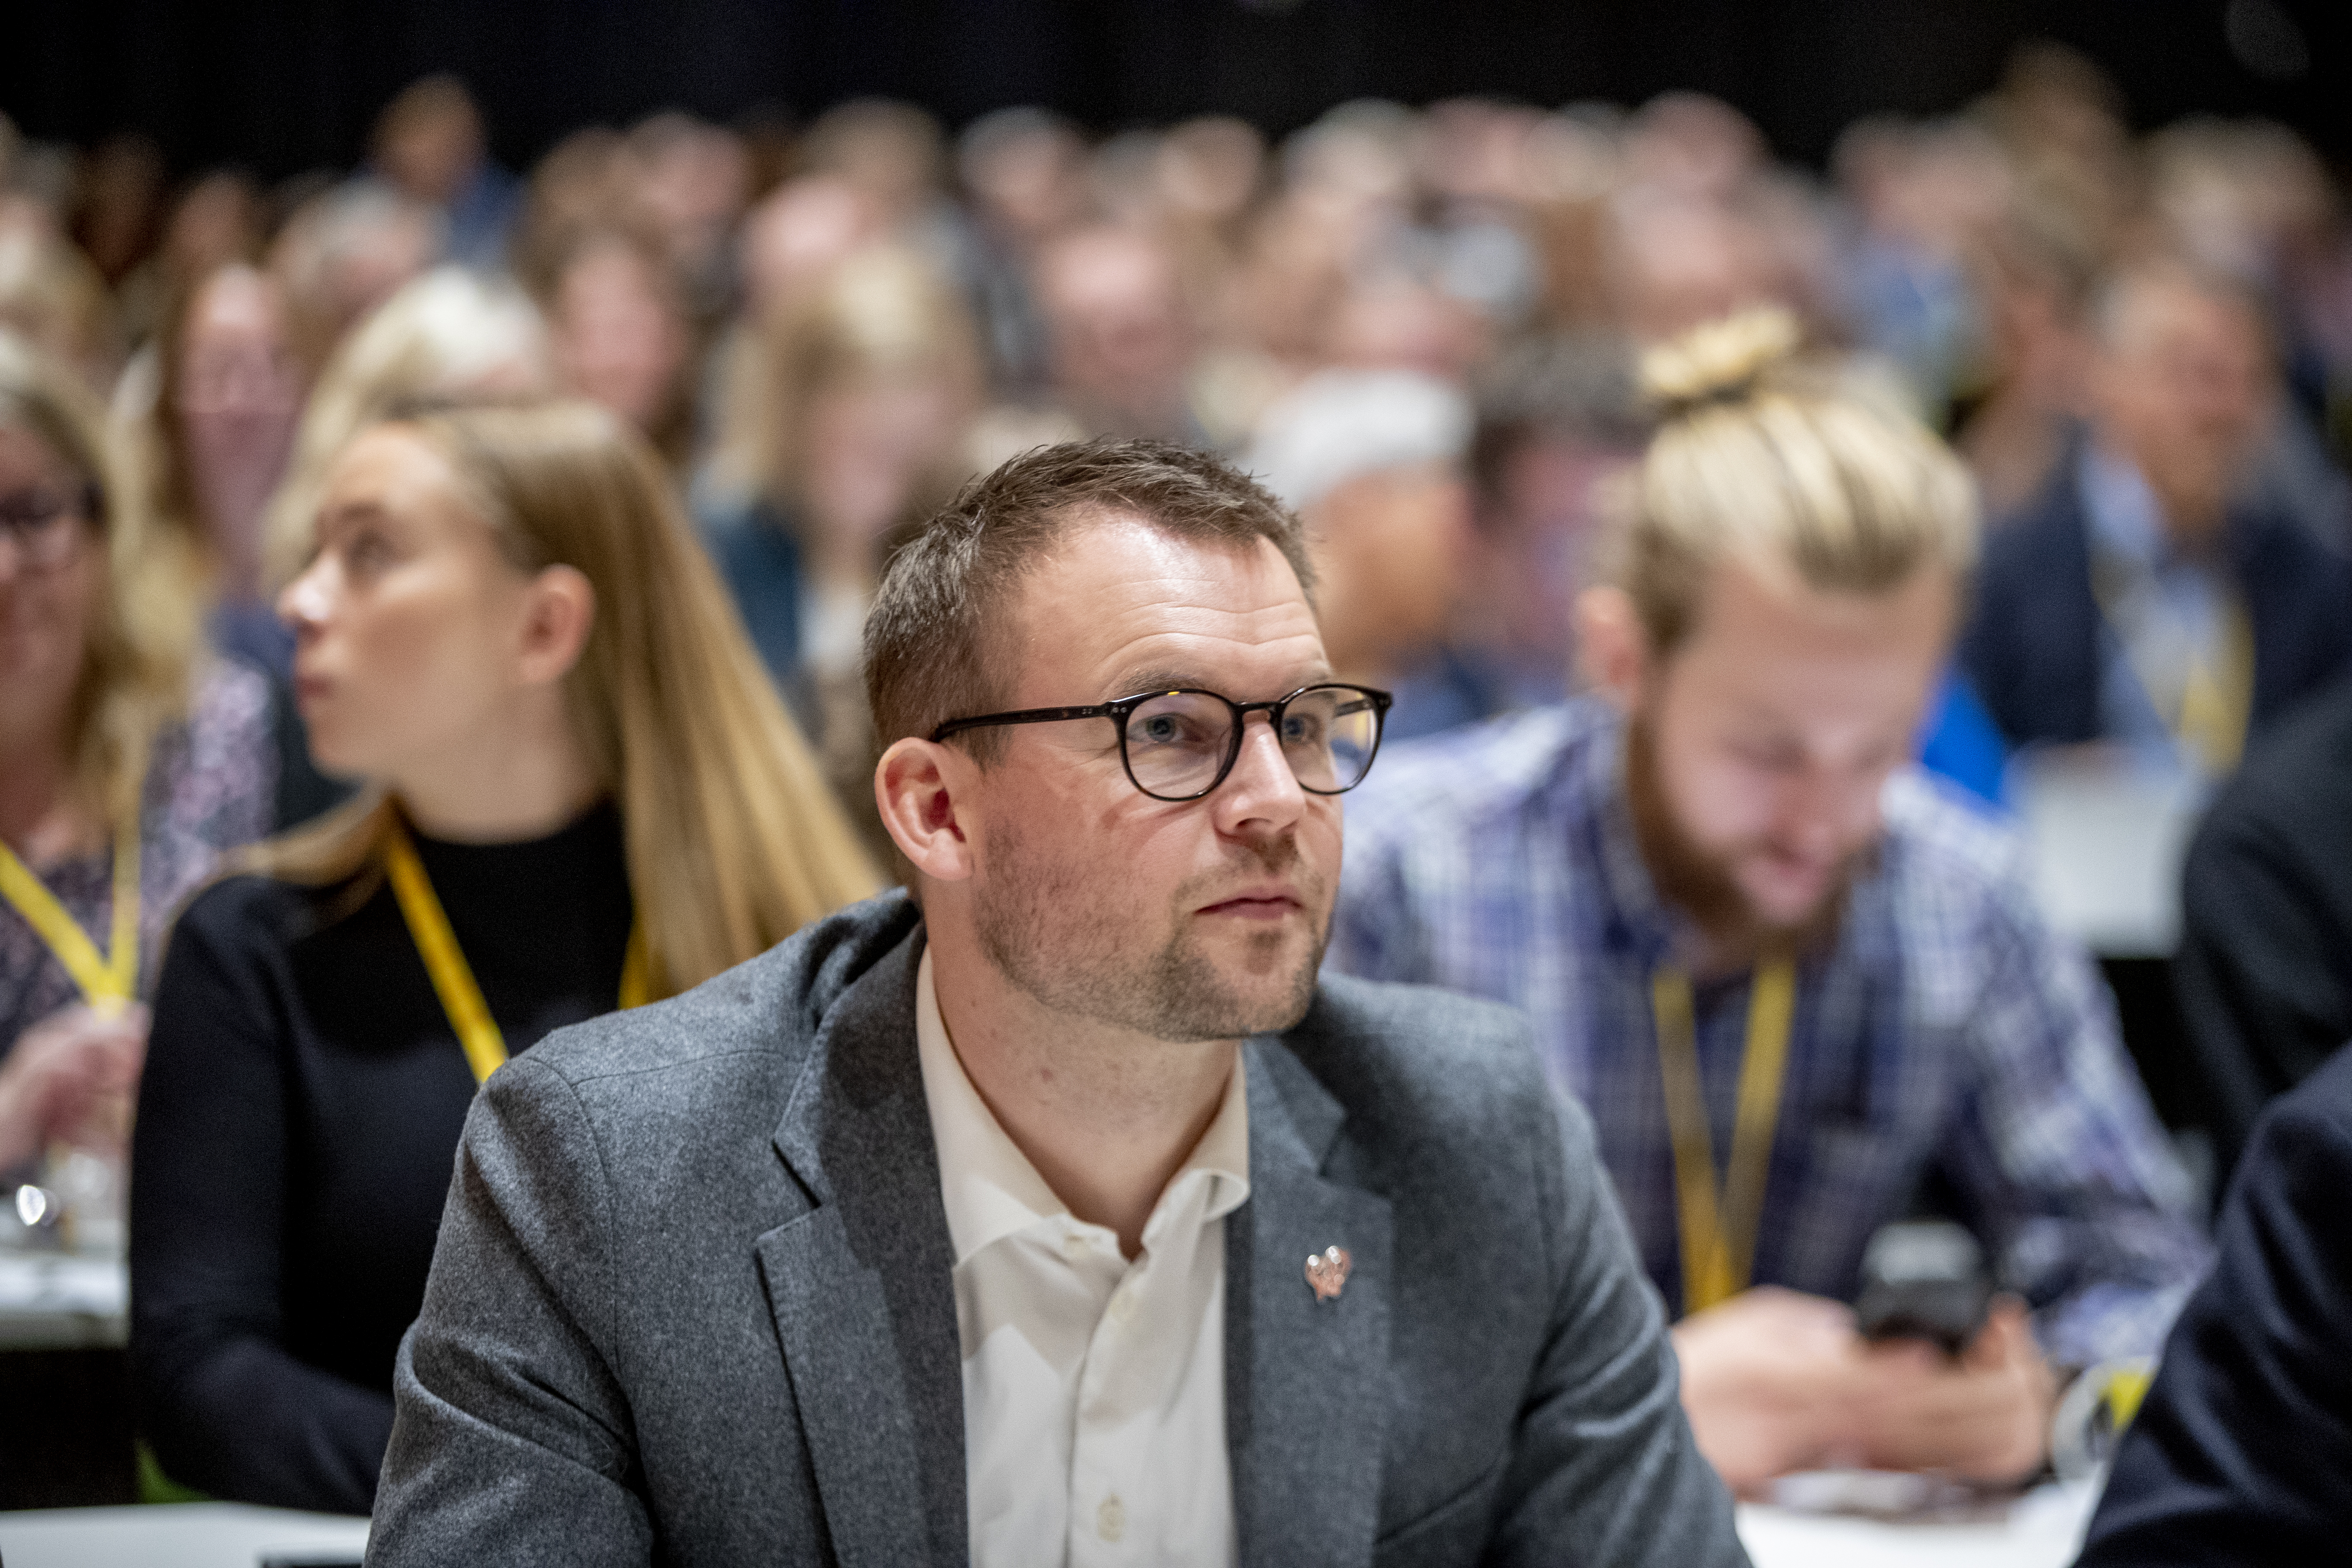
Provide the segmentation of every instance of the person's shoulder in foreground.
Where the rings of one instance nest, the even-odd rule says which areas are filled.
[[[2171,971],[2185,1025],[2210,1096],[2206,1108],[2225,1173],[2235,1163],[2264,1104],[2312,1074],[2352,1032],[2352,681],[2308,702],[2251,751],[2243,765],[2216,796],[2190,847],[2183,872],[2182,930]]]
[[[919,914],[899,893],[849,909],[681,998],[563,1030],[496,1075],[470,1116],[431,1287],[396,1376],[400,1415],[387,1459],[369,1562],[541,1562],[963,1560],[964,1492],[951,1258],[913,1040]],[[1333,977],[1295,1030],[1249,1042],[1252,1198],[1228,1242],[1228,1420],[1243,1563],[1479,1562],[1739,1563],[1727,1496],[1691,1445],[1656,1298],[1641,1278],[1580,1111],[1547,1091],[1516,1014],[1449,994]],[[1344,1239],[1352,1267],[1336,1297],[1319,1300],[1299,1261]]]
[[[2259,1121],[2219,1229],[2220,1261],[2175,1325],[2158,1379],[2121,1446],[2081,1560],[2084,1564],[2296,1564],[2335,1560],[2352,1516],[2352,1227],[2344,1202],[2352,1186],[2352,1051],[2339,1051],[2327,1064]]]

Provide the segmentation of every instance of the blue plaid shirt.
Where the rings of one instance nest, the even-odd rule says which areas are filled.
[[[1853,1300],[1864,1244],[1879,1226],[1903,1216],[1926,1176],[1939,1170],[2010,1287],[2030,1300],[2045,1352],[2063,1366],[2157,1352],[2175,1310],[2209,1260],[2184,1178],[2119,1043],[2109,997],[2082,952],[2047,929],[2032,901],[2014,837],[1908,770],[1886,788],[1885,837],[1832,942],[1802,963],[1780,1115],[1755,1255],[1754,1281]],[[1328,963],[1354,974],[1447,986],[1516,1005],[1528,1015],[1551,1076],[1587,1106],[1650,1275],[1671,1305],[1682,1297],[1674,1170],[1651,1013],[1650,976],[1675,948],[1682,917],[1661,903],[1637,847],[1620,770],[1623,722],[1598,700],[1582,700],[1384,752],[1368,784],[1348,797],[1345,869]],[[1750,984],[1741,977],[1697,989],[1696,1042],[1717,1150],[1729,1147]]]

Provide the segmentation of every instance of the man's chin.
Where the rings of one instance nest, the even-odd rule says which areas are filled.
[[[1741,931],[1745,942],[1758,948],[1791,948],[1808,951],[1830,936],[1839,924],[1856,869],[1856,862],[1843,862],[1828,873],[1799,879],[1783,875],[1732,878],[1731,884],[1744,908],[1740,918],[1727,924],[1729,931]]]
[[[1797,931],[1817,922],[1830,902],[1834,883],[1826,883],[1802,890],[1744,889],[1752,922],[1764,931]]]
[[[1223,954],[1213,963],[1218,1004],[1210,1010],[1220,1016],[1213,1026],[1202,1031],[1207,1037],[1232,1037],[1283,1032],[1299,1024],[1310,1007],[1317,984],[1319,952],[1300,951],[1297,942],[1284,942],[1278,954],[1252,954],[1244,959]]]

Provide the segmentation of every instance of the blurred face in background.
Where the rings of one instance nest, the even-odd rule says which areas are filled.
[[[630,137],[636,207],[660,234],[665,250],[683,271],[697,276],[719,260],[731,226],[741,214],[749,194],[750,164],[740,137],[682,115],[666,114],[642,124]]]
[[[1039,263],[1038,293],[1048,328],[1055,380],[1070,400],[1121,426],[1113,434],[1168,436],[1181,420],[1186,376],[1195,344],[1175,268],[1161,247],[1141,233],[1105,228],[1074,234],[1049,248]]]
[[[200,178],[181,196],[167,223],[161,247],[163,265],[173,280],[189,280],[205,277],[217,269],[257,252],[264,222],[259,195],[246,175],[222,171]]]
[[[562,269],[550,305],[551,342],[558,374],[567,386],[648,432],[658,426],[675,402],[691,350],[690,331],[655,260],[619,238],[592,243],[576,252]]]
[[[134,134],[111,137],[87,156],[80,176],[80,205],[73,226],[77,240],[110,285],[117,283],[146,256],[156,229],[163,195],[164,167],[159,149],[144,137]]]
[[[457,197],[480,163],[484,154],[483,130],[478,110],[463,88],[447,79],[429,79],[408,88],[387,110],[378,133],[376,158],[387,179],[416,200],[440,205]]]
[[[2193,541],[2218,529],[2230,491],[2242,475],[2268,417],[2273,375],[2261,325],[2243,301],[2200,288],[2188,279],[2156,275],[2128,282],[2110,303],[2091,378],[2091,402],[2100,437],[2137,466],[2158,499],[2176,538]]]
[[[816,533],[844,567],[869,576],[877,570],[872,554],[882,536],[902,518],[920,480],[942,461],[971,413],[961,386],[947,378],[889,375],[829,388],[814,397],[807,409],[802,495]]]
[[[877,205],[886,226],[896,228],[915,219],[938,195],[943,157],[939,125],[927,112],[906,103],[865,99],[835,107],[811,125],[802,146],[810,171],[838,176]]]
[[[531,632],[541,578],[518,569],[499,548],[491,525],[468,500],[443,454],[410,429],[389,424],[366,431],[348,447],[330,472],[318,521],[317,553],[279,598],[279,612],[296,632],[295,685],[314,761],[330,774],[398,783],[462,751],[508,713],[518,692],[544,679],[532,664]]]
[[[9,525],[0,534],[0,739],[12,750],[60,743],[81,672],[90,624],[104,587],[105,551],[84,500],[87,479],[29,427],[0,421],[0,511],[8,514]]]
[[[885,226],[882,209],[856,187],[835,175],[809,175],[786,184],[757,205],[745,219],[739,245],[747,316],[755,321],[776,319],[814,292],[839,262],[881,236]]]
[[[1513,446],[1479,500],[1472,575],[1480,613],[1472,633],[1526,666],[1541,668],[1549,679],[1568,680],[1574,654],[1574,609],[1598,530],[1601,489],[1637,459],[1638,453],[1593,441],[1538,434]]]
[[[982,220],[996,236],[1021,250],[1026,250],[1079,220],[1087,203],[1085,144],[1071,127],[1050,116],[1015,110],[981,122],[959,151],[959,173]]]
[[[1326,639],[1340,674],[1369,679],[1406,669],[1444,638],[1463,585],[1469,536],[1469,503],[1466,486],[1454,464],[1426,462],[1382,468],[1347,479],[1305,509],[1303,520],[1321,587],[1318,596]]]
[[[1404,369],[1458,383],[1465,379],[1488,346],[1483,326],[1475,310],[1425,283],[1404,277],[1358,283],[1340,296],[1332,317],[1326,357],[1332,364],[1368,369]]]
[[[1164,138],[1157,162],[1156,181],[1164,206],[1175,218],[1221,228],[1240,220],[1257,195],[1266,163],[1263,136],[1246,121],[1226,117],[1207,117],[1187,121],[1171,130]]]
[[[302,405],[303,384],[282,289],[272,279],[241,263],[221,269],[200,287],[185,315],[173,392],[184,432],[184,459],[196,502],[216,549],[236,567],[257,562],[257,527],[263,510],[285,473]]]
[[[1627,598],[1613,587],[1589,594],[1583,630],[1594,668],[1629,715],[1628,785],[1646,858],[1662,890],[1716,936],[1802,931],[1829,917],[1882,831],[1881,793],[1893,771],[1911,759],[1915,736],[1955,627],[1958,599],[1948,572],[1930,566],[1881,595],[1825,592],[1803,584],[1785,563],[1732,560],[1715,566],[1686,640],[1662,658],[1653,658]]]
[[[1769,300],[1773,295],[1771,259],[1766,237],[1748,220],[1715,205],[1673,198],[1627,203],[1617,217],[1612,270],[1618,313],[1627,333],[1639,343],[1665,342],[1702,323]]]

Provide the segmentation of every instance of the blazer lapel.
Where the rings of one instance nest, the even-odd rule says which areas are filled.
[[[1392,1215],[1386,1198],[1328,1178],[1321,1169],[1344,1118],[1339,1104],[1290,1050],[1276,1040],[1253,1040],[1245,1046],[1249,1087],[1251,1197],[1227,1224],[1227,1421],[1241,1563],[1271,1568],[1365,1563],[1371,1558],[1381,1498],[1392,1288]],[[1350,1254],[1350,1268],[1337,1299],[1319,1300],[1306,1274],[1307,1258],[1336,1245]]]
[[[835,1554],[845,1568],[927,1561],[944,1566],[966,1562],[967,1515],[961,1378],[950,1240],[915,1039],[914,976],[922,944],[919,930],[851,986],[827,1015],[775,1134],[774,1144],[816,1206],[761,1237],[756,1247]]]

